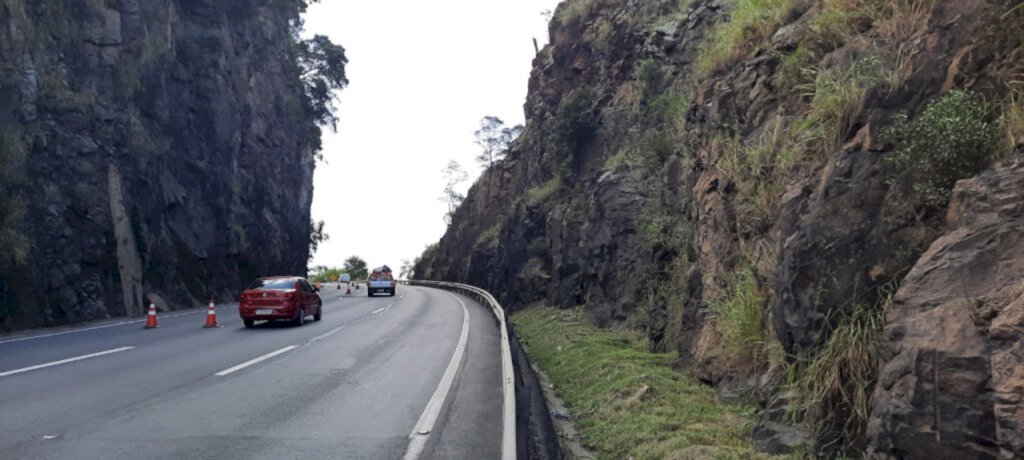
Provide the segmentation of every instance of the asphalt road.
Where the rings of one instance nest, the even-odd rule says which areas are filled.
[[[205,309],[161,316],[159,329],[143,330],[141,321],[115,321],[59,331],[0,337],[0,457],[62,459],[174,458],[265,459],[298,458],[454,458],[481,459],[500,458],[502,400],[499,333],[489,310],[470,299],[439,290],[401,285],[395,297],[366,297],[364,289],[346,297],[343,290],[324,288],[324,320],[295,327],[271,322],[246,330],[237,315],[237,305],[218,307],[219,329],[204,329]],[[459,348],[464,326],[468,332]],[[447,370],[455,378],[443,379]]]

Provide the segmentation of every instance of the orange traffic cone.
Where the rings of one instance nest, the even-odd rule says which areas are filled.
[[[145,323],[144,329],[159,328],[158,324],[155,304],[151,303],[148,311],[146,325]]]
[[[351,295],[351,289],[349,286],[346,291],[346,295]]]
[[[207,319],[205,323],[204,328],[215,328],[220,327],[217,321],[215,306],[213,300],[211,299],[208,309]]]

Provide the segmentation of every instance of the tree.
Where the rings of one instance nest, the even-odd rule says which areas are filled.
[[[466,197],[456,190],[457,186],[468,179],[468,174],[463,170],[458,162],[454,160],[450,160],[447,166],[442,172],[445,182],[445,186],[442,194],[439,199],[447,205],[448,210],[444,218],[446,223],[450,225],[454,213]]]
[[[301,78],[309,105],[309,109],[315,121],[322,126],[330,126],[335,132],[338,120],[335,114],[336,90],[341,90],[349,84],[345,72],[345,67],[348,62],[344,48],[331,42],[327,36],[321,35],[316,35],[310,39],[302,40],[297,43],[297,58],[301,71]]]
[[[523,125],[517,125],[510,128],[505,126],[503,121],[495,116],[485,116],[480,123],[480,128],[474,133],[475,143],[481,147],[481,152],[476,159],[484,169],[489,168],[506,156],[510,144],[523,132]]]
[[[343,267],[345,272],[349,274],[352,279],[364,279],[368,276],[367,263],[362,258],[354,255],[345,260]]]
[[[324,230],[325,225],[324,221],[315,222],[311,220],[310,223],[310,232],[309,253],[308,257],[310,261],[321,243],[329,239],[329,235]]]
[[[400,269],[399,279],[411,279],[413,275],[413,262],[408,259],[403,259]]]
[[[341,274],[345,272],[343,268],[337,267],[316,266],[312,270],[309,279],[314,282],[335,282],[339,280]]]

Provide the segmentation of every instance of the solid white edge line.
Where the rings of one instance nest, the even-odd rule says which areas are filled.
[[[142,323],[146,321],[146,318],[131,320],[124,320],[109,324],[79,329],[74,329],[58,332],[44,334],[19,337],[4,340],[0,340],[0,344],[11,343],[64,335],[68,334],[86,332],[101,329]],[[167,319],[196,314],[202,311],[205,312],[205,307],[197,307],[194,309],[174,314],[158,315],[158,319]],[[237,308],[236,304],[218,307],[218,309],[224,309]]]
[[[275,351],[261,356],[224,370],[213,375],[217,376],[225,376],[250,366],[274,357],[291,350],[297,348],[297,345],[291,345]]]
[[[0,341],[0,344],[10,343],[43,338],[64,335],[73,333],[84,332],[101,329],[119,326],[144,321],[143,319],[138,321],[122,321],[115,323],[82,329],[71,330],[34,336],[29,336],[16,338]]]
[[[412,432],[409,436],[411,440],[402,460],[416,460],[421,455],[423,450],[453,383],[455,375],[460,366],[467,343],[469,328],[469,314],[466,306],[461,299],[449,293],[461,306],[463,311],[463,322],[459,340],[449,363],[435,391],[420,417]],[[421,431],[427,433],[421,435]]]
[[[482,297],[488,302],[498,322],[502,339],[501,350],[503,389],[503,405],[502,449],[501,460],[514,460],[518,457],[517,446],[515,394],[514,367],[512,363],[508,332],[504,311],[495,298],[487,291],[474,286],[456,283],[429,281],[419,281],[424,286],[444,289],[453,288],[471,293]]]
[[[134,346],[128,346],[115,349],[89,354],[66,359],[33,366],[4,372],[0,373],[0,377],[4,377],[17,374],[54,366],[102,356],[123,351],[129,350],[134,348]]]

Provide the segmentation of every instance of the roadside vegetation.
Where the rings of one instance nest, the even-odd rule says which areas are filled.
[[[657,327],[646,315],[661,308],[667,317],[664,335],[593,328],[581,309],[565,310],[535,307],[515,314],[512,319],[532,358],[551,379],[585,437],[583,443],[604,458],[752,458],[748,438],[753,408],[716,402],[712,390],[671,368],[677,354],[649,353],[672,348],[682,322],[694,218],[701,212],[678,192],[666,193],[669,181],[687,177],[674,169],[717,168],[728,182],[722,189],[734,211],[737,239],[735,258],[727,261],[729,274],[703,286],[701,293],[716,359],[715,370],[745,378],[770,373],[778,379],[789,403],[790,422],[805,427],[815,438],[806,448],[820,455],[853,454],[863,444],[878,365],[877,345],[892,291],[905,273],[894,267],[883,275],[887,285],[831,308],[817,344],[785,356],[769,316],[778,265],[772,232],[778,221],[783,194],[846,149],[877,155],[893,201],[915,205],[918,218],[941,216],[955,181],[977,174],[999,159],[1024,147],[1024,68],[1008,72],[1006,88],[944,89],[907,101],[908,81],[919,70],[921,45],[935,28],[936,0],[724,0],[729,17],[710,27],[691,72],[647,55],[637,56],[631,83],[610,88],[588,82],[562,95],[545,126],[527,135],[543,137],[542,159],[545,173],[522,195],[529,206],[568,203],[568,211],[582,201],[571,197],[585,153],[605,149],[603,170],[624,178],[641,170],[649,186],[636,213],[636,239],[654,264],[651,278],[671,289],[639,288],[634,294],[637,307],[621,325],[649,332]],[[782,101],[775,112],[702,123],[693,101],[709,102],[699,84],[716,75],[719,82],[750,73],[751,65],[736,65],[754,57],[759,62],[775,59],[769,86]],[[650,27],[671,16],[668,6],[653,13],[660,18],[642,17],[643,11],[612,15],[601,0],[564,2],[554,16],[563,28],[583,27],[582,41],[594,51],[590,59],[603,59],[621,33],[646,20]],[[1024,6],[1013,3],[995,32],[1019,31]],[[476,245],[492,242],[501,227],[482,226]],[[547,257],[547,240],[531,243],[530,253],[537,261]],[[785,45],[770,43],[783,26],[796,23],[794,30],[782,33]],[[708,154],[691,165],[691,151]],[[697,122],[713,127],[695,134]],[[881,108],[878,100],[897,101]]]
[[[24,202],[8,184],[17,183],[19,174],[26,157],[26,148],[13,130],[0,131],[0,265],[7,264],[19,265],[25,263],[30,246],[29,240],[25,237],[20,228],[24,213]]]
[[[972,176],[984,170],[994,159],[1006,153],[998,124],[990,121],[992,109],[977,98],[963,91],[954,90],[932,100],[919,115],[912,119],[904,112],[897,115],[887,133],[898,147],[886,159],[896,172],[909,173],[913,192],[920,196],[928,206],[944,207],[957,180]],[[1008,117],[1015,117],[1011,106]]]
[[[561,310],[547,307],[533,307],[514,314],[511,319],[517,333],[536,365],[548,375],[558,396],[565,401],[584,438],[583,444],[597,453],[599,458],[618,459],[717,458],[771,458],[752,451],[750,436],[754,407],[725,403],[719,400],[713,389],[672,368],[677,353],[649,353],[645,336],[632,331],[598,329],[587,320],[582,309]]]
[[[935,0],[884,1],[880,0],[729,0],[731,17],[712,28],[695,64],[700,78],[737,70],[735,64],[762,50],[783,25],[792,23],[811,6],[816,9],[785,49],[773,49],[780,63],[773,82],[793,104],[750,134],[727,125],[709,141],[717,167],[734,185],[733,201],[743,256],[734,277],[725,281],[725,294],[710,300],[711,321],[730,357],[737,357],[728,365],[737,372],[756,372],[775,362],[788,369],[794,401],[790,409],[793,422],[806,425],[815,434],[815,449],[863,445],[877,369],[877,335],[884,324],[887,303],[886,288],[875,301],[835,308],[820,345],[790,358],[791,365],[781,361],[781,351],[763,317],[767,309],[763,296],[773,295],[757,280],[772,279],[774,267],[759,267],[749,248],[756,247],[776,222],[783,191],[791,184],[849,143],[869,94],[898,95],[914,70],[915,45],[927,31]],[[891,187],[918,204],[918,210],[941,216],[956,181],[973,176],[1024,145],[1024,105],[1021,94],[1024,71],[1018,71],[1002,96],[953,89],[936,95],[914,109],[893,114],[878,133],[888,148],[882,162]],[[858,58],[823,59],[827,54],[848,45]],[[1002,17],[1007,21],[1024,12],[1017,6]],[[649,74],[651,63],[640,64],[638,75]],[[1008,22],[1001,30],[1019,30]],[[894,284],[902,275],[893,275]]]
[[[368,272],[367,263],[360,256],[352,256],[346,259],[342,267],[337,267],[317,266],[312,269],[309,279],[314,282],[331,282],[339,280],[342,274],[349,274],[352,281],[366,279]]]

